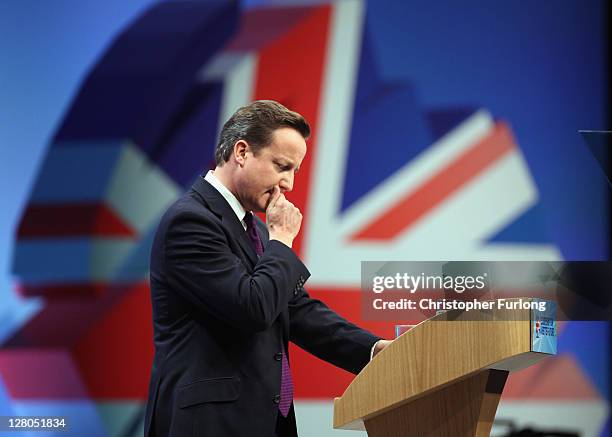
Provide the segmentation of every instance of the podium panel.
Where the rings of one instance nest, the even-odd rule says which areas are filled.
[[[501,394],[509,373],[526,367],[556,353],[555,321],[544,317],[532,308],[445,312],[423,322],[403,334],[377,355],[356,377],[341,397],[334,400],[334,428],[360,430],[367,430],[369,436],[489,436]]]

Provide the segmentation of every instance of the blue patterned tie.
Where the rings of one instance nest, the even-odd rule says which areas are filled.
[[[292,378],[286,354],[283,347],[282,356],[281,389],[279,407],[281,414],[285,417],[287,417],[293,398],[293,393],[294,391]],[[246,232],[258,256],[259,257],[263,255],[263,245],[255,226],[253,213],[247,212],[244,217],[244,221],[247,227]]]

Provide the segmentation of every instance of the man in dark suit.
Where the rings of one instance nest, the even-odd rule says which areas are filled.
[[[297,435],[293,405],[293,383],[289,366],[288,341],[293,342],[316,356],[351,372],[358,373],[378,350],[389,343],[346,321],[321,302],[310,297],[303,287],[310,273],[290,247],[299,231],[302,217],[298,209],[284,197],[284,193],[291,191],[295,175],[305,155],[310,128],[302,116],[273,101],[257,101],[238,110],[223,127],[215,155],[217,168],[196,181],[191,190],[170,207],[161,220],[152,248],[150,275],[153,312],[155,352],[145,422],[145,436],[293,436]],[[266,212],[265,224],[252,212]]]

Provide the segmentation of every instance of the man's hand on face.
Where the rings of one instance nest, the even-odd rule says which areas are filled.
[[[291,248],[293,240],[297,235],[300,229],[302,219],[302,215],[297,207],[287,200],[278,187],[275,187],[270,201],[266,210],[266,222],[271,240],[276,240],[280,241]]]

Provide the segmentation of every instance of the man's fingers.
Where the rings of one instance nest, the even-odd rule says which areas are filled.
[[[278,186],[275,186],[273,190],[272,196],[271,200],[268,205],[268,210],[275,206],[278,201],[279,197],[280,199],[281,194],[280,190]]]

